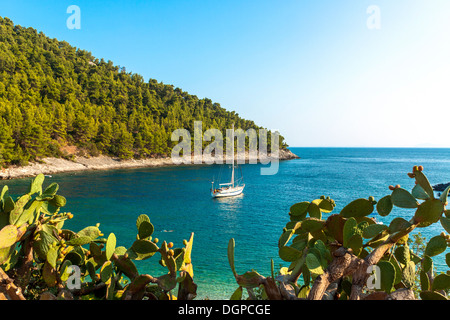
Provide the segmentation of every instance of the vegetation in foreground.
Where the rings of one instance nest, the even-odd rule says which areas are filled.
[[[246,293],[249,299],[296,300],[301,299],[367,300],[402,299],[448,300],[450,285],[450,271],[436,273],[433,267],[433,258],[445,252],[450,244],[450,235],[443,233],[435,235],[425,244],[419,234],[414,236],[414,242],[408,237],[415,228],[426,228],[438,222],[450,233],[450,210],[446,210],[449,187],[436,199],[422,167],[415,166],[409,176],[417,182],[411,192],[397,186],[390,186],[391,193],[377,201],[372,197],[352,201],[338,213],[328,215],[328,219],[322,219],[322,213],[330,214],[336,203],[328,197],[295,204],[290,208],[289,220],[278,241],[279,257],[290,264],[275,273],[272,259],[272,274],[266,278],[254,270],[241,274],[237,273],[234,259],[235,241],[231,238],[228,247],[228,259],[238,286],[230,300],[241,300]],[[13,201],[5,185],[0,196],[0,300],[49,299],[119,299],[188,300],[196,298],[197,286],[193,281],[194,275],[191,255],[194,234],[179,248],[173,248],[173,243],[164,242],[158,247],[158,239],[152,237],[154,228],[147,215],[141,215],[136,219],[137,237],[131,247],[118,246],[114,233],[104,237],[98,226],[89,226],[78,232],[64,229],[64,221],[73,217],[71,213],[61,212],[67,200],[57,193],[58,185],[54,182],[43,190],[44,175],[39,175],[30,182],[29,192]],[[149,259],[157,253],[160,257],[160,264],[167,268],[167,273],[160,275],[140,274],[133,261]],[[375,211],[382,217],[392,214],[395,207],[412,210],[410,221],[399,217],[393,218],[389,225],[379,224],[370,215]],[[444,257],[450,268],[450,252]]]
[[[15,24],[10,19],[0,18],[0,167],[12,164],[21,165],[49,156],[70,158],[74,155],[96,156],[100,154],[127,159],[170,155],[171,148],[178,143],[171,141],[171,134],[175,129],[184,128],[194,135],[194,120],[203,122],[203,130],[214,128],[220,130],[224,136],[233,123],[244,131],[251,128],[257,131],[261,128],[252,121],[241,118],[236,112],[226,110],[208,98],[201,99],[178,88],[150,79],[146,82],[141,75],[129,72],[110,61],[95,58],[90,52],[71,46],[68,42],[52,39],[32,28],[25,28]],[[285,148],[284,138],[280,136],[280,147]],[[269,150],[272,139],[268,138]]]
[[[387,299],[400,300],[418,299],[427,300],[448,300],[450,285],[450,270],[436,274],[433,267],[433,258],[445,252],[450,243],[450,236],[444,232],[433,237],[425,245],[419,235],[414,235],[413,240],[409,239],[410,233],[417,228],[426,228],[437,222],[450,234],[450,210],[447,210],[449,187],[436,199],[431,186],[421,166],[415,166],[408,176],[415,179],[416,184],[410,192],[398,186],[389,186],[391,193],[377,201],[372,197],[352,201],[337,214],[330,214],[327,219],[322,219],[322,213],[331,213],[335,207],[335,202],[328,197],[323,196],[310,202],[302,202],[292,205],[289,214],[290,220],[286,225],[278,241],[279,255],[282,260],[291,263],[275,276],[272,259],[272,274],[268,277],[264,277],[254,270],[239,275],[236,270],[234,258],[235,242],[231,238],[228,248],[228,258],[233,273],[239,286],[230,299],[242,299],[244,288],[250,298],[257,299],[290,300],[302,299],[319,300],[383,300]],[[410,221],[400,217],[393,218],[389,225],[380,224],[370,215],[376,210],[377,214],[384,217],[392,213],[394,207],[411,209]],[[447,266],[450,267],[450,253],[446,253],[445,258]]]
[[[66,203],[66,199],[57,193],[59,186],[54,182],[43,190],[44,175],[40,174],[30,184],[29,192],[14,201],[9,194],[7,185],[3,189],[1,195],[0,232],[0,300],[25,300],[30,299],[51,300],[62,299],[66,300],[79,299],[115,299],[134,300],[138,299],[167,300],[175,298],[172,292],[176,290],[176,296],[180,299],[195,299],[197,286],[193,281],[193,267],[191,261],[191,253],[193,242],[193,233],[189,241],[185,240],[182,248],[173,248],[174,244],[165,241],[158,247],[158,238],[152,238],[154,227],[147,215],[141,214],[136,220],[137,234],[136,239],[130,248],[117,245],[117,240],[113,232],[104,238],[98,225],[85,227],[79,233],[63,228],[65,220],[73,218],[72,213],[60,212]],[[168,273],[158,276],[139,273],[133,261],[149,259],[157,253],[160,255],[160,264],[168,269]]]

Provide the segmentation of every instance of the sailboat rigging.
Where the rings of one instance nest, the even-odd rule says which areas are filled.
[[[233,157],[231,176],[231,181],[227,183],[221,183],[219,184],[219,188],[215,188],[214,185],[214,181],[212,181],[211,194],[213,198],[227,197],[236,196],[242,193],[245,186],[245,184],[242,184],[243,179],[242,170],[241,171],[241,176],[239,179],[235,180],[235,166],[234,159]],[[233,125],[233,131],[234,129],[234,123]]]
[[[214,188],[214,181],[212,182],[211,195],[214,198],[225,197],[236,196],[242,193],[245,186],[245,184],[240,184],[241,181],[242,183],[243,177],[239,178],[240,179],[235,180],[235,167],[234,160],[232,166],[231,181],[227,183],[221,183],[219,184],[219,188]]]

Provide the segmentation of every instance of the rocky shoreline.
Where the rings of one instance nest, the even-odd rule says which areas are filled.
[[[171,157],[157,158],[137,159],[123,160],[116,158],[101,155],[97,157],[81,157],[75,156],[73,160],[68,160],[60,158],[43,158],[40,163],[31,163],[26,166],[11,166],[7,168],[2,168],[0,175],[0,179],[4,180],[11,179],[15,179],[35,176],[41,173],[47,175],[66,172],[90,170],[103,170],[125,168],[152,167],[171,166],[178,165],[173,162]],[[300,158],[289,150],[280,150],[278,160],[287,160]],[[276,158],[268,157],[255,159],[259,161],[266,160],[272,160]],[[246,161],[255,160],[246,154]],[[191,163],[197,162],[193,156]],[[224,157],[224,162],[228,159]]]
[[[445,190],[450,184],[450,183],[440,183],[442,184],[433,185],[432,187],[434,191],[438,191],[441,192]]]

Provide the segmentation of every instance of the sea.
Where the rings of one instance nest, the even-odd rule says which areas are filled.
[[[74,219],[66,221],[64,227],[76,231],[100,222],[100,228],[106,238],[111,232],[116,235],[118,246],[130,247],[137,236],[136,220],[139,215],[147,214],[155,228],[153,236],[162,241],[173,242],[176,247],[183,247],[183,240],[194,234],[192,261],[194,268],[194,280],[198,286],[196,299],[220,300],[229,298],[238,286],[234,278],[227,259],[227,248],[230,238],[235,239],[235,266],[239,274],[254,270],[265,276],[271,276],[271,258],[275,266],[275,272],[289,265],[278,257],[277,242],[289,218],[289,209],[293,204],[304,201],[311,201],[325,195],[335,200],[337,206],[332,213],[337,213],[351,200],[373,196],[377,200],[390,193],[388,185],[398,185],[411,191],[415,181],[407,176],[414,165],[422,165],[432,185],[450,182],[450,149],[414,148],[289,148],[301,158],[281,161],[275,175],[261,175],[261,169],[270,165],[254,164],[240,165],[245,185],[243,194],[234,198],[213,199],[210,195],[211,181],[228,182],[230,178],[230,166],[226,164],[176,166],[75,172],[56,174],[46,178],[44,186],[54,182],[59,184],[59,193],[67,198],[67,204],[62,210],[73,213]],[[159,263],[158,254],[146,260],[136,262],[139,272],[158,276],[167,272]],[[31,178],[0,181],[0,188],[7,183],[11,194],[19,195],[27,190]],[[388,217],[381,217],[373,213],[377,220],[387,224],[395,217],[402,217],[409,221],[415,210],[395,208]],[[427,240],[444,231],[439,222],[425,228],[416,229],[413,234],[420,232]],[[445,254],[449,252],[448,247],[446,252],[433,258],[436,271],[446,271]]]

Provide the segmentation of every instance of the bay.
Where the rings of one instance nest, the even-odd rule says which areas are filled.
[[[303,201],[310,201],[323,195],[329,196],[337,202],[334,212],[339,212],[347,203],[357,198],[367,198],[374,195],[376,201],[390,192],[387,186],[399,184],[410,191],[415,181],[407,176],[414,165],[421,165],[432,184],[450,182],[450,149],[384,148],[289,148],[302,159],[280,161],[278,173],[274,175],[261,175],[261,164],[247,164],[242,166],[246,187],[243,195],[234,198],[210,199],[211,180],[221,175],[225,181],[229,178],[227,165],[200,165],[76,172],[60,174],[46,178],[45,185],[56,181],[60,186],[59,193],[67,198],[67,204],[63,210],[74,213],[74,218],[66,222],[65,227],[77,231],[89,225],[101,223],[100,228],[105,236],[114,231],[118,245],[129,247],[136,238],[136,218],[143,213],[148,215],[155,227],[154,237],[174,243],[176,247],[182,247],[182,241],[189,238],[192,231],[195,235],[192,256],[194,267],[194,279],[198,286],[198,299],[228,299],[237,287],[227,260],[227,245],[230,238],[234,238],[236,243],[236,270],[240,274],[253,269],[266,276],[270,276],[270,259],[274,259],[276,271],[281,266],[289,266],[278,258],[277,242],[284,226],[289,220],[288,214],[291,204]],[[156,256],[138,263],[139,272],[160,276],[164,271]],[[26,191],[30,178],[0,182],[1,186],[7,184],[14,195]],[[414,211],[396,208],[387,218],[377,216],[377,220],[387,224],[395,217],[411,218]],[[437,223],[427,228],[419,230],[427,239],[445,230]],[[444,253],[434,259],[437,270],[445,269]]]

